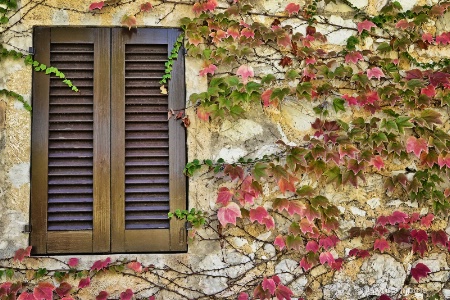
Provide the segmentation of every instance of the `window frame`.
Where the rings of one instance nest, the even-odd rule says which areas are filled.
[[[85,231],[47,231],[48,162],[50,76],[40,72],[33,72],[33,99],[31,169],[31,203],[30,212],[31,224],[30,243],[33,247],[33,254],[108,253],[186,252],[187,248],[185,223],[172,217],[169,230],[151,229],[125,230],[124,211],[125,177],[124,173],[125,101],[125,69],[123,52],[126,44],[167,44],[169,54],[181,30],[171,28],[138,28],[130,31],[124,28],[104,27],[34,27],[33,43],[36,50],[35,60],[50,66],[50,43],[94,43],[94,107],[93,111],[94,117],[93,202],[93,229],[91,233]],[[169,121],[169,183],[170,211],[187,208],[187,181],[182,171],[186,161],[186,134],[180,120],[173,119]],[[180,109],[185,106],[185,78],[184,56],[180,50],[178,59],[174,61],[172,77],[168,84],[168,108]]]

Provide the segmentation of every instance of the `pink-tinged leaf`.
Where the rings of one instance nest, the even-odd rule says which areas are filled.
[[[311,269],[312,265],[313,264],[311,264],[307,261],[306,257],[303,257],[300,262],[300,267],[304,269],[304,271],[309,271],[307,270]]]
[[[14,256],[13,260],[16,261],[22,262],[25,257],[29,257],[31,252],[32,246],[29,246],[23,249],[21,248],[16,251]]]
[[[77,266],[79,262],[79,259],[77,258],[70,258],[68,262],[68,266],[72,268]]]
[[[90,285],[90,277],[86,277],[86,278],[80,280],[79,285],[78,283],[78,288],[84,288]]]
[[[304,60],[306,65],[312,65],[316,63],[316,59],[313,57],[309,57]]]
[[[72,289],[72,285],[66,282],[62,282],[55,290],[55,291],[60,297],[64,297],[68,295],[69,294],[71,289]]]
[[[289,15],[296,14],[297,14],[300,9],[300,5],[298,4],[293,3],[289,3],[286,7],[285,10]]]
[[[212,11],[216,8],[218,4],[217,0],[208,0],[204,5],[204,10]]]
[[[36,299],[41,300],[52,300],[53,298],[53,290],[55,290],[55,288],[52,283],[46,282],[39,282],[38,286],[35,287],[33,291],[33,295]]]
[[[274,245],[279,247],[279,250],[283,250],[285,247],[286,246],[284,238],[280,235],[279,235],[275,238],[274,243]]]
[[[250,221],[253,222],[256,220],[258,223],[262,224],[264,218],[269,217],[269,215],[267,211],[264,207],[260,206],[258,207],[250,210]]]
[[[263,290],[267,290],[273,295],[275,291],[276,287],[275,281],[272,279],[267,279],[265,276],[262,283],[262,286]]]
[[[199,75],[202,76],[207,76],[205,75],[209,74],[213,75],[217,69],[217,67],[213,64],[209,64],[208,66],[199,71]]]
[[[233,38],[234,39],[238,38],[240,36],[239,27],[237,26],[232,26],[227,29],[227,34]]]
[[[199,106],[196,111],[197,116],[200,120],[205,121],[209,121],[210,114],[207,110],[207,109],[202,106]]]
[[[322,252],[319,256],[319,260],[322,265],[326,263],[330,266],[335,262],[335,260],[333,256],[330,252]]]
[[[414,241],[412,247],[413,254],[414,253],[419,253],[423,258],[424,253],[428,251],[427,243],[424,241],[420,242]]]
[[[341,258],[337,258],[339,259],[336,259],[334,263],[332,263],[331,267],[333,270],[337,270],[338,271],[342,269],[344,260]]]
[[[241,31],[241,36],[243,36],[247,38],[254,38],[255,34],[253,30],[249,28],[243,28]]]
[[[131,300],[134,294],[132,290],[131,289],[127,289],[127,290],[121,293],[120,296],[120,300]]]
[[[249,300],[249,295],[247,293],[241,292],[238,297],[237,300]]]
[[[242,167],[238,166],[234,166],[230,164],[227,164],[224,169],[224,172],[225,174],[230,176],[232,180],[234,180],[238,178],[240,179],[244,179],[244,171]]]
[[[137,27],[137,20],[135,16],[131,15],[131,16],[128,15],[124,15],[121,21],[121,24],[127,27],[130,31],[133,26],[136,27]]]
[[[428,241],[428,234],[423,230],[415,230],[415,229],[411,231],[411,236],[419,243],[421,243],[423,241]]]
[[[441,245],[445,247],[447,246],[448,238],[446,232],[442,230],[438,230],[440,231],[433,231],[431,234],[431,240],[433,245],[441,244]]]
[[[407,214],[399,211],[395,211],[391,214],[393,215],[388,216],[389,223],[392,225],[394,225],[400,223],[404,223],[408,216]]]
[[[368,20],[366,20],[357,24],[357,28],[360,35],[364,29],[370,32],[371,28],[373,28],[377,26],[372,22]]]
[[[319,241],[319,246],[326,250],[331,249],[329,248],[335,247],[337,243],[339,240],[336,236],[333,236],[329,237],[321,238]]]
[[[352,62],[351,63],[355,64],[359,61],[364,59],[362,54],[358,51],[352,51],[354,52],[349,52],[345,57],[345,62],[348,63]]]
[[[411,269],[411,274],[414,279],[418,282],[419,282],[421,278],[426,278],[431,271],[426,265],[422,263],[418,263],[415,267]]]
[[[141,8],[141,11],[146,12],[150,12],[148,11],[152,10],[153,7],[151,3],[149,2],[145,2],[147,3],[141,4],[140,10]]]
[[[104,5],[104,1],[100,1],[102,2],[94,2],[90,4],[89,9],[91,11],[95,9],[97,9],[101,10],[102,9]]]
[[[377,299],[380,300],[392,300],[390,297],[385,294],[383,294]]]
[[[107,299],[109,295],[106,291],[102,291],[96,296],[96,300],[107,300]]]
[[[450,33],[442,33],[441,35],[437,36],[436,37],[436,43],[439,44],[446,45],[450,43]]]
[[[150,300],[156,300],[156,298],[153,294],[153,296],[151,296],[147,299]],[[239,299],[238,298],[238,300],[239,300]]]
[[[307,218],[303,218],[300,222],[300,227],[301,231],[305,234],[309,232],[311,233],[315,232],[313,230],[313,227],[315,227],[314,223],[310,222]]]
[[[407,29],[414,26],[414,24],[412,21],[411,23],[406,20],[407,19],[403,19],[397,22],[395,27],[401,29]]]
[[[140,262],[134,261],[136,262],[130,262],[126,265],[127,267],[128,268],[136,272],[137,273],[141,273],[143,270],[142,264]]]
[[[408,153],[409,153],[413,152],[417,157],[420,157],[420,154],[423,150],[423,152],[428,153],[428,144],[426,140],[422,138],[417,139],[413,136],[411,136],[407,139],[406,144],[406,149]]]
[[[352,96],[347,95],[343,95],[342,98],[346,100],[348,104],[349,105],[353,106],[358,104],[357,98]]]
[[[422,36],[422,41],[426,42],[431,44],[433,41],[433,36],[429,33],[423,33]]]
[[[259,285],[254,289],[253,293],[254,299],[270,299],[271,297],[271,295],[269,291],[268,290],[264,291],[261,285]]]
[[[434,219],[434,215],[430,213],[430,214],[425,215],[427,216],[422,217],[420,221],[421,225],[427,227],[425,228],[429,228],[431,226],[432,222]]]
[[[417,222],[418,220],[419,222],[420,217],[419,213],[415,212],[416,213],[412,213],[408,218],[407,222],[412,224],[413,223]]]
[[[91,266],[91,270],[96,270],[98,271],[107,267],[111,261],[111,259],[112,258],[108,257],[104,260],[98,260]]]
[[[446,188],[444,191],[444,193],[445,197],[449,197],[450,195],[450,188]]]
[[[234,192],[226,187],[223,187],[219,188],[218,196],[216,202],[217,203],[219,203],[225,206],[229,203],[232,198],[234,194]]]
[[[269,107],[267,106],[273,105],[274,102],[271,102],[271,96],[273,92],[271,89],[269,89],[265,91],[261,94],[261,99],[263,103],[264,107]]]
[[[339,147],[339,151],[340,159],[345,158],[343,157],[347,156],[350,158],[356,158],[356,154],[360,152],[359,151],[355,146],[347,144],[348,145],[340,145]]]
[[[306,206],[305,207],[304,211],[304,215],[311,223],[314,219],[319,218],[320,218],[320,215],[318,211],[310,205]]]
[[[236,203],[232,202],[230,202],[227,206],[223,207],[218,210],[218,218],[222,226],[224,226],[224,227],[229,223],[236,225],[236,218],[241,217],[241,212],[239,207]]]
[[[70,296],[66,296],[62,298],[60,299],[62,300],[76,300],[72,297]]]
[[[367,75],[369,79],[373,78],[373,77],[378,79],[379,81],[381,77],[385,77],[385,75],[382,70],[378,67],[374,67],[370,69],[367,69]]]
[[[425,88],[422,88],[421,90],[421,94],[423,94],[431,98],[435,98],[434,97],[436,94],[436,90],[434,86],[433,85],[429,85]]]
[[[384,251],[389,249],[390,247],[388,243],[385,239],[381,238],[382,239],[377,239],[374,244],[374,250],[378,250],[383,253]]]
[[[293,292],[287,287],[281,284],[278,284],[277,288],[275,291],[275,295],[277,298],[277,300],[291,300],[291,296],[293,295]]]
[[[236,73],[239,76],[241,76],[244,83],[247,83],[249,77],[253,77],[254,76],[254,72],[252,67],[247,65],[241,65],[238,69]]]
[[[289,176],[288,178],[282,177],[280,178],[278,182],[278,186],[280,190],[284,195],[286,191],[296,192],[295,183],[299,181],[298,180],[297,178],[293,176]]]
[[[274,220],[272,216],[269,216],[263,219],[263,225],[265,225],[267,230],[271,230],[275,228],[275,225]]]
[[[381,170],[385,165],[383,160],[381,156],[377,155],[375,157],[374,155],[370,161],[370,164],[379,170]]]
[[[286,32],[285,32],[277,37],[277,42],[279,46],[285,47],[289,47],[291,44],[291,40],[290,35]]]
[[[198,2],[197,2],[193,5],[193,9],[192,7],[194,13],[197,15],[201,13],[204,9],[203,4],[202,4]]]
[[[313,240],[310,241],[309,240],[305,248],[307,250],[305,251],[310,251],[316,253],[318,252],[319,248],[319,246],[317,242]]]
[[[294,201],[289,201],[288,212],[289,215],[292,216],[295,214],[299,215],[300,216],[304,216],[305,214],[305,208],[306,208],[305,204],[302,203],[298,201],[296,201],[292,200]]]
[[[441,152],[438,157],[437,163],[441,169],[445,166],[448,166],[446,167],[450,168],[450,154],[447,154],[445,157]],[[444,195],[447,197],[449,197],[449,195]]]
[[[23,292],[22,295],[21,293],[17,299],[18,300],[37,300],[32,293]]]

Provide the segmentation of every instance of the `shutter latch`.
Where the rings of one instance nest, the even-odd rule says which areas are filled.
[[[188,230],[192,230],[193,226],[192,228],[192,223],[188,222],[185,222],[185,229]]]
[[[34,55],[35,53],[35,49],[33,47],[29,47],[29,51],[28,49],[29,54]]]
[[[23,229],[22,233],[30,233],[31,231],[32,226],[30,224],[26,224],[25,226],[24,224],[24,231]]]

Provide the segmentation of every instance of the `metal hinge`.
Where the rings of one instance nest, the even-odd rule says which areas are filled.
[[[24,225],[24,231],[23,229],[22,233],[29,233],[31,232],[32,226],[28,224],[26,225]]]
[[[194,227],[192,227],[192,223],[188,222],[185,222],[185,228],[186,230],[190,230]]]
[[[29,54],[30,54],[34,55],[35,53],[35,49],[33,47],[29,47],[29,51],[28,49]]]

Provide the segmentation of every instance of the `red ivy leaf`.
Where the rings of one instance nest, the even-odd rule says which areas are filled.
[[[291,39],[288,33],[286,32],[283,33],[283,34],[277,37],[277,42],[279,46],[288,47],[291,45]]]
[[[135,16],[131,15],[132,16],[126,15],[124,15],[121,21],[121,24],[127,27],[130,31],[133,26],[137,27],[137,20]]]
[[[151,3],[149,2],[147,2],[141,5],[141,11],[145,12],[149,12],[153,7]]]
[[[203,5],[201,3],[197,2],[193,5],[193,11],[196,15],[200,14],[203,10]]]
[[[127,290],[121,293],[120,296],[120,300],[131,300],[134,294],[132,290],[131,289],[127,289]]]
[[[423,258],[424,253],[428,251],[426,242],[424,241],[420,242],[414,241],[412,247],[412,251],[415,253],[419,253]]]
[[[436,90],[434,86],[433,85],[429,85],[425,88],[422,88],[421,90],[421,94],[423,94],[431,98],[435,98],[434,97],[436,94]]]
[[[370,31],[372,27],[373,28],[377,26],[372,22],[368,20],[366,20],[357,24],[357,28],[360,35],[364,29],[365,30]]]
[[[322,265],[326,263],[330,266],[335,262],[335,260],[333,256],[330,252],[322,252],[319,256],[319,260]]]
[[[311,264],[307,261],[306,256],[305,258],[304,256],[300,262],[300,267],[304,269],[304,271],[308,271],[312,266],[312,264]]]
[[[419,282],[421,278],[424,278],[428,276],[428,275],[431,271],[426,265],[422,263],[418,263],[415,267],[411,269],[411,274],[414,279],[418,282]]]
[[[286,7],[285,10],[289,15],[296,14],[297,14],[300,9],[300,5],[298,4],[293,3],[289,3]]]
[[[264,218],[270,217],[267,211],[264,207],[260,206],[258,207],[250,210],[250,221],[253,222],[256,220],[258,223],[262,224]]]
[[[232,180],[238,179],[236,178],[243,179],[244,177],[244,170],[239,166],[234,166],[230,164],[229,164],[225,166],[224,171],[225,174],[230,176]]]
[[[419,243],[421,243],[423,241],[428,241],[428,233],[427,235],[426,231],[419,229],[421,230],[415,230],[415,229],[411,231],[411,236]]]
[[[428,153],[428,144],[426,140],[422,138],[417,139],[413,136],[410,136],[407,140],[406,145],[406,149],[408,153],[413,152],[418,157],[420,157],[420,154],[423,150],[423,152]]]
[[[91,11],[95,9],[97,9],[101,10],[102,9],[104,5],[104,1],[100,1],[102,2],[94,2],[90,4],[89,9]]]
[[[72,285],[66,282],[62,282],[59,286],[60,287],[56,288],[55,292],[61,297],[67,296],[69,294],[71,289],[72,289]]]
[[[128,268],[136,272],[137,273],[141,273],[143,270],[142,264],[140,262],[134,261],[136,262],[130,262],[126,265],[127,267]]]
[[[207,10],[212,11],[216,8],[218,4],[217,0],[208,0],[204,5],[204,10]]]
[[[442,230],[438,230],[440,231],[433,231],[431,234],[431,238],[433,245],[441,244],[441,245],[445,247],[447,246],[448,238],[446,232]]]
[[[268,290],[272,296],[274,294],[276,287],[275,281],[272,279],[267,279],[265,276],[262,283],[262,286],[263,290],[267,291]]]
[[[278,300],[291,300],[291,296],[293,295],[293,292],[287,287],[279,283],[275,292],[275,296],[276,296]],[[275,275],[274,277],[276,277]]]
[[[261,99],[263,103],[264,107],[268,107],[269,106],[276,102],[271,102],[271,96],[273,91],[270,89],[269,89],[265,91],[261,94]]]
[[[196,111],[197,115],[198,118],[203,121],[209,121],[210,114],[207,110],[207,109],[202,106],[199,106]]]
[[[374,155],[370,161],[370,164],[375,167],[379,170],[381,170],[385,165],[383,160],[381,156],[377,155],[375,157]]]
[[[385,294],[383,294],[377,299],[380,300],[392,300],[390,297]]]
[[[203,69],[199,71],[199,75],[202,76],[207,76],[205,75],[209,74],[213,75],[217,69],[217,68],[214,64],[210,64],[204,68]]]
[[[238,69],[236,73],[239,76],[241,76],[244,83],[247,83],[249,77],[253,77],[254,76],[254,72],[252,67],[250,66],[245,65],[241,65]]]
[[[391,216],[388,216],[389,223],[392,225],[394,225],[398,223],[404,223],[408,216],[408,215],[402,212],[398,211],[394,211]]]
[[[79,261],[79,259],[77,258],[70,258],[68,262],[68,266],[72,268],[78,265]]]
[[[216,202],[217,203],[219,203],[225,206],[229,203],[232,198],[234,194],[234,192],[226,187],[223,187],[219,188],[218,196]]]
[[[28,246],[28,247],[23,249],[21,248],[16,251],[13,260],[16,261],[22,262],[25,257],[29,257],[31,252],[32,246]]]
[[[230,202],[227,206],[223,207],[218,210],[218,218],[222,226],[224,226],[224,227],[229,223],[236,225],[236,218],[242,216],[241,213],[239,206],[235,203],[234,202]]]
[[[86,278],[80,280],[79,285],[78,283],[78,288],[84,288],[90,285],[90,277],[86,277]]]
[[[349,52],[345,57],[345,62],[348,63],[352,62],[350,63],[356,64],[359,60],[363,60],[364,59],[362,55],[359,51]]]
[[[389,245],[387,241],[385,239],[381,238],[382,239],[377,239],[374,244],[374,250],[379,250],[383,253],[385,250],[389,249]]]
[[[281,235],[279,235],[275,238],[274,243],[274,245],[279,247],[280,250],[284,249],[286,245],[284,239]]]
[[[336,259],[334,263],[331,266],[331,267],[333,270],[337,270],[338,271],[342,269],[342,267],[344,260],[341,258],[337,258],[339,259]]]
[[[99,260],[98,260],[91,266],[91,270],[96,270],[98,271],[107,267],[111,261],[111,258],[109,257],[104,260],[105,261]]]
[[[283,67],[289,66],[292,65],[292,59],[290,57],[286,56],[285,56],[280,60],[279,64]]]
[[[52,300],[53,298],[53,290],[55,290],[55,288],[52,283],[46,282],[40,282],[37,287],[35,287],[33,291],[33,295],[36,299],[43,300]]]
[[[381,77],[385,77],[385,75],[382,70],[378,67],[374,67],[370,69],[367,69],[367,75],[369,79],[373,78],[374,77],[380,80]]]
[[[427,227],[425,228],[429,228],[430,227],[432,222],[434,218],[434,215],[432,214],[427,214],[426,216],[422,217],[420,221],[421,225]]]
[[[314,253],[317,253],[319,249],[319,246],[317,242],[313,240],[310,241],[309,240],[305,248],[307,250],[305,251],[310,251]]]
[[[241,292],[238,297],[237,300],[247,300],[249,299],[249,295],[247,293]]]
[[[247,38],[254,38],[255,33],[254,32],[254,31],[248,28],[245,28],[241,30],[241,36],[243,36]]]
[[[284,195],[286,191],[296,192],[295,184],[298,180],[297,178],[293,176],[289,176],[288,178],[281,177],[278,182],[278,185],[280,190]]]
[[[17,299],[18,300],[36,300],[36,299],[32,293],[23,292],[22,295],[21,293]]]
[[[107,300],[108,295],[109,295],[106,291],[102,291],[96,296],[96,300]]]

